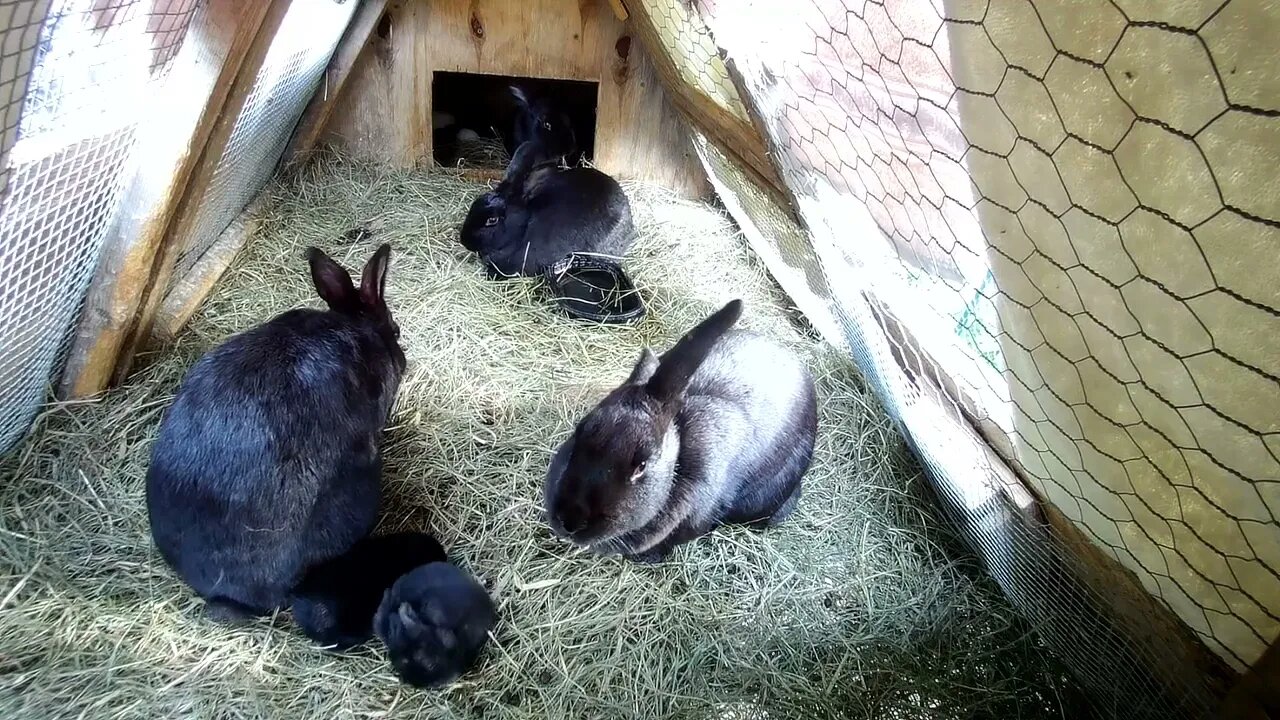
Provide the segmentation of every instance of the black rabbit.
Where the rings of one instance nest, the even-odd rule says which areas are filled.
[[[346,271],[317,248],[307,249],[312,279],[329,310],[295,309],[232,337],[200,358],[186,375],[160,427],[145,483],[152,538],[166,562],[206,601],[207,616],[229,622],[282,608],[306,568],[341,554],[372,530],[381,497],[379,437],[394,401],[406,359],[398,343],[399,331],[383,299],[390,249],[383,244],[365,266],[358,291]]]
[[[495,622],[495,610],[491,599],[483,587],[461,570],[449,564],[437,562],[416,569],[399,579],[383,598],[375,620],[375,632],[383,640],[394,668],[403,682],[420,687],[440,687],[458,678],[472,667],[479,655]]]
[[[528,143],[520,146],[507,169],[504,179],[492,190],[481,195],[473,202],[461,229],[460,240],[463,246],[479,255],[491,278],[538,274],[571,253],[590,253],[615,258],[622,258],[634,242],[635,234],[629,202],[616,180],[597,170],[584,167],[562,169],[551,163],[534,163],[535,147]]]
[[[741,301],[735,300],[688,332],[660,359],[646,348],[626,382],[606,396],[577,426],[574,433],[555,453],[548,472],[544,497],[550,523],[556,534],[602,553],[617,552],[637,561],[654,562],[663,559],[674,546],[696,538],[727,522],[767,526],[783,521],[795,507],[801,492],[801,480],[811,461],[816,432],[816,403],[813,377],[799,358],[791,351],[760,335],[730,329],[741,313]]]
[[[372,637],[374,616],[385,593],[399,578],[417,567],[446,560],[445,550],[433,536],[419,532],[403,532],[365,538],[341,555],[308,569],[302,581],[292,592],[292,610],[294,618],[306,635],[322,645],[344,650],[363,643]]]
[[[532,143],[533,155],[532,160],[535,164],[543,162],[578,164],[579,156],[576,136],[568,114],[558,107],[545,95],[532,95],[525,89],[519,86],[510,86],[510,92],[517,105],[513,131],[506,143],[508,153],[514,155],[517,149],[527,143]]]

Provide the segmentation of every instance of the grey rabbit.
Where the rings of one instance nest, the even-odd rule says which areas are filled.
[[[460,230],[460,244],[479,255],[491,277],[498,278],[540,274],[554,263],[572,253],[592,253],[617,258],[623,257],[634,243],[635,233],[629,201],[616,180],[593,168],[581,167],[563,169],[551,163],[534,163],[536,148],[532,143],[525,143],[518,148],[501,182],[492,190],[476,197]]]
[[[400,577],[421,566],[446,560],[446,551],[431,534],[416,532],[399,532],[364,538],[343,554],[308,569],[303,579],[292,592],[292,614],[305,635],[322,645],[341,651],[361,644],[372,638],[374,617],[384,595]]]
[[[436,562],[418,568],[400,578],[385,594],[375,619],[375,631],[386,646],[392,665],[403,682],[419,687],[440,687],[458,678],[475,664],[495,623],[496,612],[492,600],[481,585],[457,567],[444,562]]]
[[[232,337],[204,355],[190,368],[161,424],[146,478],[146,499],[152,537],[163,559],[207,602],[205,612],[212,619],[229,622],[282,609],[306,568],[340,555],[372,530],[381,498],[380,436],[394,401],[406,362],[384,294],[391,247],[383,244],[365,265],[358,290],[345,270],[316,247],[307,250],[313,284],[329,309],[294,309]]]
[[[627,380],[609,394],[579,422],[573,434],[554,454],[545,483],[544,500],[550,525],[557,535],[601,553],[619,553],[638,562],[660,562],[675,546],[700,537],[723,523],[743,523],[763,527],[779,523],[793,511],[801,494],[801,480],[811,463],[817,427],[815,389],[811,374],[797,354],[760,335],[731,329],[741,314],[742,302],[735,299],[688,332],[660,359],[646,347]]]

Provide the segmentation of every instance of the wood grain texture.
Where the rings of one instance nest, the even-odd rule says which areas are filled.
[[[140,126],[137,152],[144,161],[124,196],[118,219],[105,240],[95,277],[90,287],[58,389],[61,398],[84,398],[107,389],[128,343],[140,307],[151,283],[164,239],[177,214],[187,186],[231,94],[233,84],[259,34],[272,33],[283,13],[264,2],[246,6],[235,0],[210,0],[189,30],[185,51],[176,61],[165,108]],[[183,65],[182,58],[189,53],[194,59]],[[267,27],[273,16],[275,25]]]
[[[370,39],[388,7],[390,0],[362,0],[329,62],[319,88],[304,110],[283,156],[282,167],[287,170],[295,167],[305,161],[322,136],[327,125],[350,78],[357,61],[368,47]]]
[[[188,180],[181,189],[181,198],[152,257],[148,274],[139,277],[144,281],[140,290],[141,299],[137,312],[116,357],[111,382],[118,383],[128,375],[137,352],[149,338],[156,313],[167,290],[182,238],[187,237],[196,218],[199,205],[212,181],[218,161],[226,148],[236,121],[244,107],[277,31],[290,5],[292,0],[272,0],[268,3],[253,4],[254,8],[261,8],[262,14],[255,33],[237,57],[235,45],[226,64],[238,61],[235,75],[227,79],[227,89],[209,130],[198,161],[192,167]]]
[[[371,38],[370,49],[358,59],[325,140],[350,157],[404,167],[415,167],[432,163],[431,78],[438,71],[598,82],[595,165],[620,179],[656,182],[691,197],[704,197],[708,191],[705,174],[688,141],[686,128],[667,97],[651,57],[639,42],[633,40],[631,24],[620,21],[605,0],[536,0],[523,4],[509,0],[408,0],[392,13],[388,38]]]
[[[185,276],[173,283],[156,313],[150,340],[153,344],[171,342],[195,313],[251,237],[261,225],[262,216],[266,203],[266,194],[259,194],[225,229]]]

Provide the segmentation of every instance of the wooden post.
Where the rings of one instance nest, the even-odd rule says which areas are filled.
[[[364,0],[355,12],[326,69],[321,86],[305,108],[284,155],[282,166],[286,170],[295,168],[302,163],[321,138],[355,65],[368,46],[369,39],[388,10],[389,0]]]
[[[211,0],[203,11],[200,27],[193,28],[187,42],[202,42],[214,57],[224,57],[203,105],[194,115],[190,135],[177,149],[171,165],[165,164],[158,186],[150,186],[142,172],[129,192],[132,202],[140,206],[133,215],[125,213],[105,245],[60,382],[59,393],[63,398],[84,398],[107,389],[118,366],[129,364],[135,345],[137,315],[157,279],[157,264],[164,259],[164,245],[184,199],[189,196],[188,186],[217,126],[230,112],[232,123],[245,98],[232,95],[241,74],[249,74],[250,84],[265,53],[265,45],[279,26],[289,2],[242,3],[237,0]],[[255,49],[262,51],[255,61],[252,56]]]
[[[185,276],[174,281],[157,311],[150,340],[153,344],[171,342],[200,307],[252,235],[259,229],[266,206],[267,193],[261,193],[231,222]]]
[[[614,13],[616,18],[620,21],[626,21],[629,17],[629,12],[623,1],[624,0],[608,0],[610,6]]]
[[[117,355],[111,383],[120,383],[132,368],[134,357],[150,336],[156,313],[166,293],[175,262],[181,250],[179,245],[182,238],[188,237],[195,221],[200,202],[204,198],[211,183],[218,163],[230,139],[233,128],[250,95],[258,74],[278,29],[291,4],[291,0],[269,0],[269,2],[251,4],[257,7],[265,6],[263,18],[258,24],[257,31],[240,58],[236,72],[204,145],[199,161],[195,163],[172,218],[157,248],[142,287],[142,297],[135,317]]]
[[[723,152],[744,168],[762,188],[779,198],[787,197],[781,180],[767,154],[763,130],[727,111],[700,92],[688,86],[663,45],[655,24],[643,2],[632,2],[625,6],[629,12],[631,26],[644,44],[673,104],[694,125]]]

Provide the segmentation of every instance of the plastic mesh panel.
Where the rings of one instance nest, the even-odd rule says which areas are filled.
[[[101,244],[133,168],[134,130],[151,88],[161,81],[184,36],[195,2],[94,2],[0,2],[3,53],[0,57],[0,89],[4,134],[4,194],[0,204],[0,448],[8,449],[25,431],[40,406],[93,273]]]
[[[832,299],[804,308],[835,309],[847,343],[932,471],[937,486],[996,578],[1106,706],[1164,717],[1202,715],[1213,701],[1212,677],[1162,677],[1168,657],[1132,640],[1134,627],[1103,610],[1113,605],[1075,581],[1074,566],[1086,552],[1101,551],[1126,568],[1229,666],[1242,670],[1280,633],[1280,435],[1280,345],[1280,277],[1273,259],[1280,244],[1280,207],[1266,168],[1280,159],[1280,94],[1265,44],[1250,39],[1258,27],[1278,27],[1273,12],[1253,2],[1113,3],[951,2],[760,1],[748,12],[702,0],[695,15],[684,2],[647,2],[670,52],[707,46],[708,29],[739,71],[763,119]],[[1069,539],[1011,509],[1023,501],[997,470],[1007,462],[1091,541],[1093,548],[1065,547]],[[739,184],[718,167],[702,149],[717,186]],[[779,232],[773,242],[785,247],[796,235]]]
[[[274,39],[242,111],[236,120],[229,140],[218,162],[209,191],[199,208],[190,236],[183,239],[184,248],[177,261],[174,277],[185,276],[231,222],[262,188],[270,177],[306,104],[317,89],[332,53],[344,31],[357,3],[347,0],[295,0],[290,6]]]

